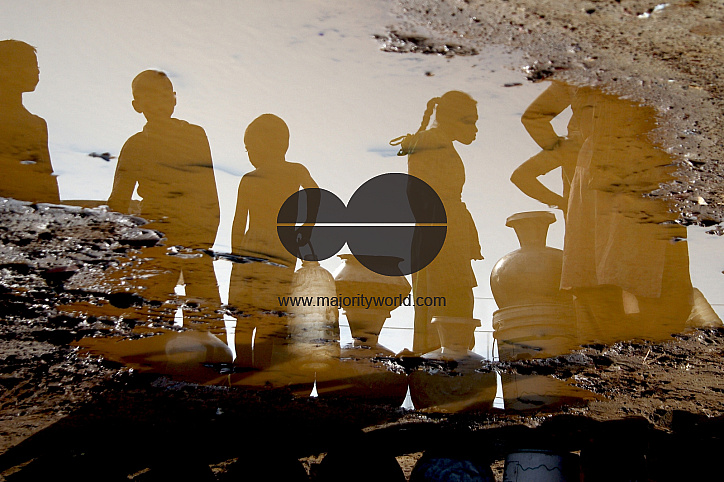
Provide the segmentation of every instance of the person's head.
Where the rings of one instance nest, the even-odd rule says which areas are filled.
[[[176,94],[173,89],[173,85],[168,77],[164,72],[153,70],[146,70],[135,77],[132,83],[133,100],[132,105],[136,111],[143,114],[148,121],[170,118],[173,113],[176,103]]]
[[[456,140],[464,144],[470,144],[475,140],[477,132],[476,123],[478,119],[477,106],[477,102],[467,94],[459,91],[449,91],[442,96],[429,101],[421,129],[425,129],[433,110],[435,113],[435,122],[437,127],[446,132],[452,140]]]
[[[32,46],[24,42],[16,40],[4,40],[0,42],[0,89],[17,92],[30,92],[34,91],[39,79],[39,71],[36,54],[36,49]]]
[[[289,130],[285,122],[277,116],[272,114],[263,114],[252,121],[246,129],[244,136],[244,142],[248,155],[250,161],[254,167],[259,167],[268,162],[283,160],[287,151],[289,144]]]

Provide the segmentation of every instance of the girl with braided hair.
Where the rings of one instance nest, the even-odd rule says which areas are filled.
[[[475,140],[477,132],[476,123],[478,119],[476,101],[467,94],[457,91],[450,91],[440,97],[435,97],[428,102],[421,125],[417,132],[391,141],[402,146],[398,155],[408,155],[408,174],[424,181],[433,188],[442,201],[447,219],[447,234],[442,248],[436,257],[429,265],[412,275],[414,298],[424,297],[444,297],[444,306],[416,306],[413,351],[420,353],[436,349],[440,346],[436,329],[430,324],[433,316],[473,317],[473,288],[477,285],[470,261],[482,259],[477,231],[471,215],[461,198],[465,177],[464,164],[454,146],[455,141],[468,145]],[[416,199],[410,204],[416,207],[424,206],[424,200]],[[434,113],[435,122],[432,127],[428,128]],[[423,229],[417,229],[415,235],[422,235]],[[412,192],[407,192],[411,199],[416,195]],[[413,237],[413,257],[416,242]],[[425,221],[416,215],[419,222]]]

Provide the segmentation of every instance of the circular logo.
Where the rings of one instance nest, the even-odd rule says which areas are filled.
[[[438,254],[444,242],[447,229],[445,208],[439,197],[429,185],[418,178],[402,173],[388,173],[376,177],[366,182],[355,191],[347,206],[333,193],[320,189],[305,189],[290,196],[280,210],[277,220],[277,230],[281,242],[290,253],[303,260],[323,260],[335,255],[346,242],[353,255],[367,268],[377,273],[389,276],[399,276],[416,272],[428,265]]]

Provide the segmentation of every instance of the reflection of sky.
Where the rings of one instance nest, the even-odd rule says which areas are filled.
[[[427,100],[452,89],[465,91],[479,102],[478,140],[469,146],[456,145],[468,171],[463,197],[477,224],[484,260],[473,263],[478,281],[476,314],[487,326],[494,310],[488,280],[490,270],[498,259],[519,246],[513,230],[504,226],[506,218],[513,213],[545,208],[518,191],[508,180],[513,169],[539,150],[520,124],[520,115],[546,85],[526,83],[521,72],[504,67],[512,57],[493,47],[476,57],[448,59],[435,56],[383,54],[371,35],[385,32],[385,26],[396,22],[384,1],[349,2],[276,0],[264,2],[215,2],[212,9],[206,2],[59,2],[29,1],[6,4],[0,22],[4,37],[25,41],[37,47],[42,78],[36,92],[25,95],[26,106],[48,122],[51,152],[63,199],[106,199],[111,188],[115,162],[89,157],[87,153],[108,151],[117,156],[125,140],[143,127],[144,119],[131,108],[130,82],[143,69],[157,68],[168,72],[179,98],[175,116],[205,127],[212,148],[222,206],[222,222],[216,248],[228,250],[238,179],[251,168],[243,149],[243,130],[257,116],[268,111],[281,116],[289,125],[291,136],[288,160],[305,164],[320,187],[333,191],[345,202],[362,182],[384,172],[405,172],[407,163],[387,143],[390,139],[418,129]],[[724,252],[712,237],[691,230],[692,279],[722,316]],[[559,213],[557,222],[550,227],[549,245],[562,248],[563,224]],[[411,327],[411,314],[397,309],[387,326]],[[561,185],[557,171],[545,177],[551,186]],[[323,263],[331,272],[340,264],[336,258]],[[503,88],[509,82],[521,82],[523,86]]]

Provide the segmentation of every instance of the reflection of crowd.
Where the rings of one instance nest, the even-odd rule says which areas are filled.
[[[688,325],[705,322],[706,300],[690,283],[686,242],[686,229],[678,225],[664,202],[646,195],[672,177],[671,158],[650,143],[648,136],[655,125],[654,111],[589,88],[576,88],[554,81],[524,113],[523,124],[542,150],[515,170],[511,179],[525,194],[565,213],[566,230],[559,288],[573,294],[577,343],[610,342],[636,337],[660,339]],[[173,298],[179,284],[185,286],[184,298],[218,311],[221,302],[210,252],[219,223],[219,203],[209,143],[203,128],[173,117],[177,99],[171,81],[163,72],[148,69],[132,80],[133,108],[147,119],[142,130],[127,140],[120,153],[108,205],[117,211],[138,213],[166,236],[165,245],[147,250],[154,276],[137,280],[136,288],[149,298],[163,302]],[[288,314],[278,299],[291,293],[297,260],[280,242],[277,232],[277,216],[283,203],[299,190],[318,188],[305,166],[285,160],[291,134],[284,120],[267,113],[254,120],[246,129],[243,142],[254,169],[240,180],[232,237],[233,265],[229,298],[230,312],[236,314],[236,364],[248,368],[269,368],[287,339]],[[475,277],[471,261],[483,259],[474,220],[462,198],[466,168],[453,143],[471,144],[477,136],[477,102],[465,93],[453,91],[429,100],[418,132],[399,138],[400,154],[408,156],[407,173],[428,183],[441,199],[448,233],[436,259],[412,275],[413,297],[444,297],[445,305],[415,307],[413,354],[420,355],[441,347],[436,324],[444,320],[462,325],[473,319]],[[35,90],[39,73],[34,49],[21,41],[1,41],[0,52],[0,195],[36,202],[61,202],[50,159],[45,121],[24,109],[22,94]],[[173,337],[174,350],[218,353],[215,340]],[[560,166],[563,185],[560,195],[548,189],[536,178]],[[558,136],[550,122],[569,106],[573,110],[566,136]],[[424,229],[415,229],[410,254],[414,256]],[[300,247],[308,241],[308,231],[300,229]],[[314,213],[309,212],[306,228],[313,226]],[[410,206],[424,206],[424,201],[416,199]],[[417,195],[412,188],[407,188],[410,199]]]

